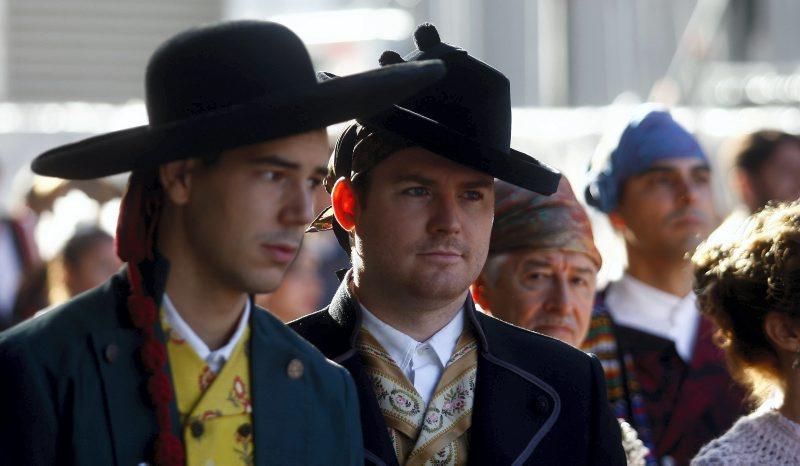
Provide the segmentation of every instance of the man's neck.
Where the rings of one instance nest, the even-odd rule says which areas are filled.
[[[655,288],[678,297],[684,297],[692,291],[693,277],[691,262],[686,259],[679,259],[660,257],[645,256],[628,248],[628,264],[626,273],[640,281]]]
[[[400,299],[394,298],[392,294],[385,293],[386,288],[372,287],[362,281],[354,280],[351,288],[355,296],[361,304],[380,320],[417,341],[422,342],[426,341],[447,325],[458,313],[463,306],[467,297],[467,290],[459,298],[441,301],[409,299],[405,297]]]
[[[784,395],[784,402],[780,409],[781,414],[796,423],[800,424],[800,371],[791,367],[791,361],[784,365],[788,366],[783,372],[788,375],[786,382],[786,391]],[[800,356],[792,355],[791,359]]]

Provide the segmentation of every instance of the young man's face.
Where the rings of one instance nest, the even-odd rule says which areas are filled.
[[[631,178],[624,182],[618,208],[609,215],[613,225],[622,232],[630,250],[642,254],[681,259],[707,237],[715,225],[717,220],[713,204],[709,167],[704,161],[691,158],[673,158],[658,161],[647,171]]]
[[[496,317],[511,323],[561,340],[578,348],[587,334],[594,300],[598,267],[585,253],[548,249],[523,249],[506,253],[490,256],[480,278],[473,287],[473,295],[478,303]]]
[[[184,205],[183,228],[197,273],[207,275],[207,279],[221,284],[229,289],[251,293],[270,292],[278,286],[286,270],[295,257],[302,240],[304,228],[312,219],[312,199],[325,174],[328,151],[327,135],[323,129],[224,151],[216,162],[207,166],[198,162],[192,165],[187,198]]]
[[[373,282],[379,280],[387,295],[422,300],[454,300],[464,296],[470,284],[478,275],[487,256],[493,219],[494,203],[493,177],[453,162],[418,146],[398,151],[372,169],[367,190],[355,218],[354,265],[358,273],[373,277]]]
[[[749,177],[751,188],[755,202],[749,206],[753,211],[765,206],[769,201],[788,202],[800,198],[800,145],[791,142],[787,142],[780,145],[756,174]]]

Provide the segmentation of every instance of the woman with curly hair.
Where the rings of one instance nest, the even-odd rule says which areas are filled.
[[[701,311],[718,323],[720,343],[725,352],[732,375],[749,389],[754,401],[763,402],[776,388],[783,392],[783,403],[778,409],[761,409],[740,419],[727,433],[703,447],[693,461],[693,465],[742,465],[746,464],[795,465],[800,457],[800,200],[791,203],[768,207],[751,217],[740,238],[725,243],[700,245],[693,258]]]

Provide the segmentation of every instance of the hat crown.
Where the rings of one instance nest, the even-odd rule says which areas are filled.
[[[500,72],[483,62],[468,55],[464,50],[441,42],[434,26],[426,22],[415,31],[415,42],[419,48],[405,57],[405,61],[418,61],[438,58],[444,61],[447,69],[444,78],[399,105],[409,109],[448,127],[477,142],[507,153],[510,149],[511,123],[510,85],[508,78]]]
[[[193,117],[238,104],[242,104],[290,89],[316,86],[316,79],[311,60],[303,43],[291,30],[277,23],[250,20],[229,22],[192,29],[176,36],[166,42],[154,53],[147,67],[145,83],[146,103],[150,125],[157,125]]]

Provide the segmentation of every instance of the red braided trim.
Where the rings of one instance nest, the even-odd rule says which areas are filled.
[[[158,214],[160,209],[161,193],[153,184],[156,180],[134,172],[122,202],[117,230],[117,249],[119,257],[128,263],[128,274],[131,292],[127,302],[129,314],[134,326],[142,332],[144,341],[138,352],[147,375],[147,390],[156,414],[159,431],[155,444],[154,461],[158,466],[185,466],[185,456],[184,447],[180,439],[172,433],[172,421],[170,411],[170,405],[174,394],[169,377],[165,369],[167,362],[167,351],[164,344],[157,337],[154,329],[158,319],[158,311],[154,299],[146,294],[139,265],[143,260],[153,259],[153,247]]]

